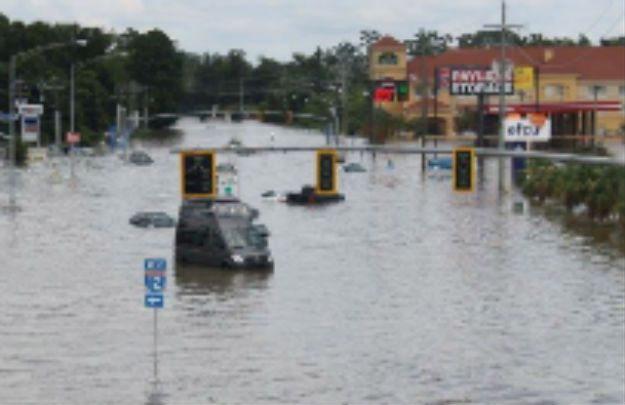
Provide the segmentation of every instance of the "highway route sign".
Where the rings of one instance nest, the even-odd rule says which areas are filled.
[[[145,296],[145,307],[148,308],[163,308],[164,304],[164,295],[160,293],[146,293]]]

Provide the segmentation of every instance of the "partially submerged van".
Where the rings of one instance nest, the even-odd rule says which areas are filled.
[[[268,231],[264,225],[258,225],[253,222],[258,216],[258,211],[235,198],[221,197],[214,199],[197,199],[185,201],[181,205],[176,229],[175,246],[176,261],[199,264],[209,267],[217,267],[239,269],[257,269],[272,270],[274,262],[267,244]]]

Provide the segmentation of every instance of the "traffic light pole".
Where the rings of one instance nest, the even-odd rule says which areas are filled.
[[[505,64],[506,52],[506,30],[513,28],[521,28],[521,25],[511,24],[507,24],[506,19],[506,5],[505,0],[502,0],[501,7],[501,24],[488,24],[483,27],[490,28],[495,28],[500,29],[501,37],[500,50],[499,77],[499,123],[498,150],[503,151],[505,147],[504,135],[505,129],[504,123],[506,114],[505,85],[505,74],[506,68]],[[499,188],[500,192],[504,191],[504,162],[501,157],[498,162]]]

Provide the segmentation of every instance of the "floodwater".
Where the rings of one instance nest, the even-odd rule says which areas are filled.
[[[139,229],[127,223],[137,210],[161,210],[176,216],[180,198],[178,157],[169,148],[223,146],[235,135],[246,145],[325,145],[322,134],[253,123],[230,124],[181,120],[182,136],[160,143],[136,144],[155,158],[153,166],[135,167],[114,156],[79,159],[72,179],[67,161],[40,164],[19,172],[18,214],[0,213],[0,404],[231,404],[622,404],[625,399],[625,257],[622,251],[562,225],[533,208],[514,211],[515,193],[498,196],[495,162],[486,161],[484,184],[476,194],[454,194],[448,176],[421,174],[420,156],[348,155],[346,160],[362,162],[367,173],[340,173],[340,187],[347,201],[326,207],[294,207],[262,200],[260,194],[268,189],[295,190],[314,180],[314,153],[260,154],[245,157],[220,155],[218,160],[235,162],[239,170],[241,199],[260,209],[260,220],[271,230],[270,244],[276,264],[272,274],[219,271],[193,267],[177,268],[172,260],[173,229]],[[145,257],[167,257],[169,266],[165,308],[158,311],[158,358],[154,358],[154,311],[144,308],[143,261]],[[1,170],[2,204],[6,204],[7,170]]]

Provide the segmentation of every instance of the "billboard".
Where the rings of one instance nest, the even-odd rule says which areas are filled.
[[[34,143],[38,142],[39,136],[40,125],[38,116],[22,116],[22,128],[21,136],[23,142]]]
[[[18,106],[18,111],[21,117],[21,136],[23,142],[38,143],[40,135],[40,115],[43,114],[43,106],[40,104],[22,104]]]
[[[500,88],[500,78],[498,72],[486,66],[456,66],[450,68],[448,77],[449,85],[449,93],[452,95],[495,95],[499,94]],[[513,75],[511,69],[506,69],[504,81],[504,94],[511,95],[514,93]]]
[[[530,66],[519,66],[514,68],[514,85],[515,89],[525,91],[534,89],[534,68]]]
[[[504,138],[506,142],[531,141],[545,142],[550,140],[551,136],[551,123],[549,118],[546,114],[540,113],[529,113],[525,115],[516,113],[512,113],[507,115],[504,122],[505,128]]]

